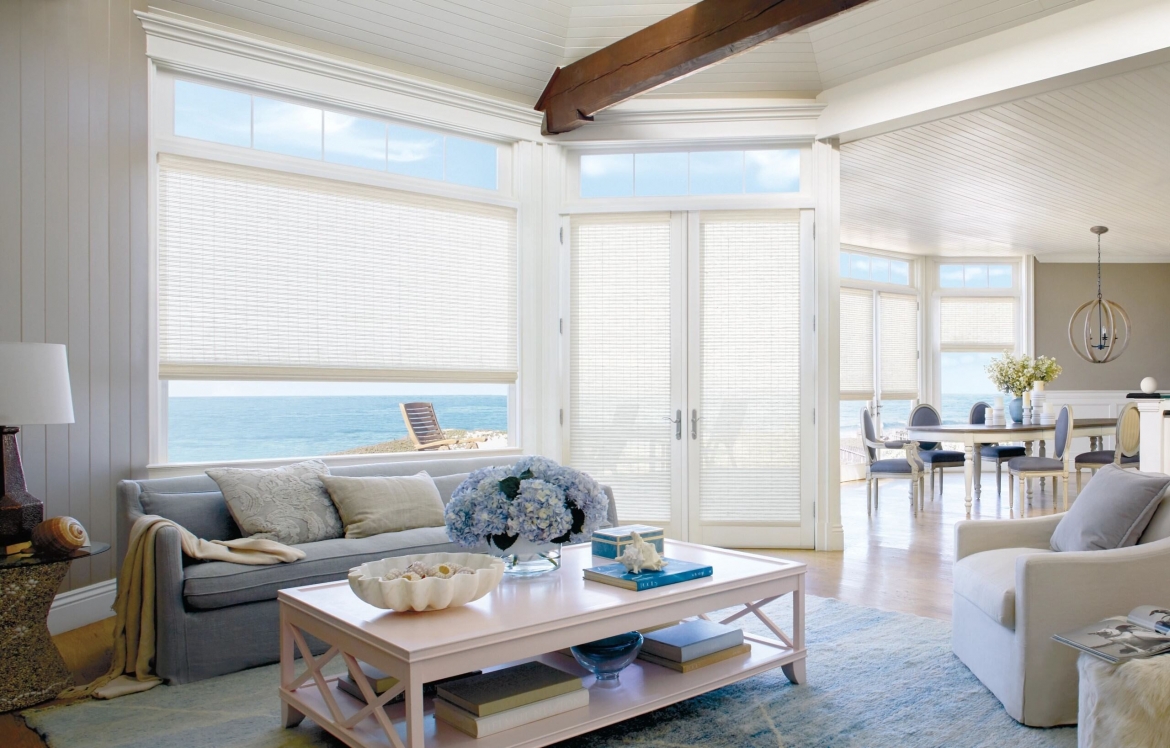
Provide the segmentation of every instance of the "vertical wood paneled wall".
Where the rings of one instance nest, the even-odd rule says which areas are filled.
[[[147,63],[144,32],[131,10],[146,8],[141,0],[0,0],[0,340],[67,344],[76,420],[72,426],[22,426],[23,463],[30,492],[46,501],[46,516],[68,514],[83,522],[94,540],[115,542],[115,483],[146,466],[148,445],[147,390],[148,255],[147,234]],[[116,576],[117,549],[88,561],[74,563],[65,587],[77,588]]]

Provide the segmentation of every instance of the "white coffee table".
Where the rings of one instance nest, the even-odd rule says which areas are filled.
[[[804,604],[806,566],[801,563],[667,540],[665,556],[713,565],[714,576],[640,592],[582,580],[582,569],[607,560],[593,557],[587,544],[565,547],[561,570],[528,580],[505,579],[490,595],[463,607],[422,613],[391,613],[360,601],[343,581],[280,591],[282,720],[286,727],[295,726],[306,716],[350,746],[505,748],[543,746],[648,712],[781,666],[792,683],[805,683]],[[588,676],[571,658],[557,652],[573,645],[736,606],[743,606],[726,623],[753,613],[777,636],[771,639],[744,633],[752,653],[683,674],[638,660],[622,672],[618,689],[592,688],[589,706],[476,740],[434,718],[430,702],[421,692],[424,682],[537,658],[561,669]],[[367,691],[368,706],[336,688],[336,677],[325,677],[320,668],[340,654],[354,675],[360,659],[399,679],[399,685],[379,697]],[[760,611],[760,607],[786,594],[794,595],[791,637]],[[329,651],[315,659],[309,654],[305,633],[329,643]],[[294,653],[299,650],[309,667],[301,676],[295,676]],[[405,690],[405,704],[383,705]]]

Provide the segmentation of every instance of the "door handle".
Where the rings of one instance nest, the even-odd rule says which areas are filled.
[[[682,419],[681,408],[676,411],[675,417],[671,418],[663,415],[662,420],[675,424],[675,436],[676,440],[682,440]]]
[[[697,438],[698,421],[702,419],[697,415],[697,409],[692,409],[691,418],[691,437],[694,441]]]

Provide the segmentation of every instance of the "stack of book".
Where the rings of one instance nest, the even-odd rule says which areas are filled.
[[[448,682],[438,686],[434,706],[436,718],[475,738],[480,738],[589,705],[589,695],[580,678],[539,662],[535,661]]]
[[[666,565],[661,571],[645,571],[638,573],[630,573],[621,562],[583,569],[583,575],[586,580],[608,584],[633,590],[640,591],[711,576],[713,571],[711,566],[673,559],[666,559]]]
[[[644,634],[644,643],[639,655],[639,659],[684,673],[751,652],[750,644],[746,643],[741,629],[699,618]]]
[[[398,679],[383,672],[367,663],[358,661],[359,666],[374,694],[378,696],[393,688],[398,683]],[[337,686],[341,690],[364,702],[365,700],[360,688],[349,672],[338,678]],[[424,696],[433,697],[437,694],[437,686],[450,681],[480,674],[481,671],[474,671],[424,684],[423,690]],[[404,700],[404,694],[399,694],[387,702],[391,704],[400,702]]]

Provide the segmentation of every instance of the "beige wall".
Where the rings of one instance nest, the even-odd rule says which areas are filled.
[[[114,489],[116,481],[147,465],[147,276],[147,67],[145,35],[131,8],[145,9],[146,0],[0,0],[0,341],[63,342],[68,348],[76,423],[70,426],[22,426],[23,461],[29,490],[45,501],[47,515],[72,515],[82,522],[95,540],[115,542]],[[67,587],[77,587],[114,577],[117,551],[73,564]]]
[[[1104,264],[1102,270],[1103,296],[1121,304],[1130,316],[1134,337],[1123,356],[1107,364],[1090,364],[1078,357],[1068,343],[1068,323],[1073,310],[1096,295],[1096,265],[1091,263],[1037,263],[1035,267],[1035,354],[1054,356],[1063,368],[1063,373],[1049,388],[1056,390],[1121,390],[1136,391],[1142,377],[1155,376],[1163,390],[1170,390],[1170,264]]]

